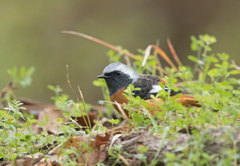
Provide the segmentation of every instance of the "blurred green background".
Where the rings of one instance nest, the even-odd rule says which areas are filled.
[[[107,55],[108,48],[83,38],[76,36],[61,33],[61,31],[66,30],[81,32],[100,39],[115,45],[119,45],[133,53],[137,53],[138,48],[144,49],[150,44],[156,43],[156,39],[160,39],[160,46],[169,56],[170,54],[166,41],[168,36],[171,40],[173,45],[184,65],[191,65],[191,63],[187,58],[188,55],[194,54],[190,49],[190,36],[193,35],[197,36],[205,33],[216,36],[218,42],[213,45],[213,52],[226,52],[240,65],[239,51],[240,31],[240,1],[212,0],[208,0],[194,1],[190,0],[180,1],[167,0],[163,1],[124,0],[118,1],[103,0],[99,1],[89,1],[85,0],[79,1],[12,1],[0,1],[0,54],[1,60],[0,71],[0,88],[3,88],[11,79],[7,73],[7,69],[24,66],[29,67],[33,65],[36,69],[31,86],[15,91],[16,95],[51,103],[50,98],[54,93],[47,88],[48,84],[61,86],[67,94],[74,98],[67,82],[66,75],[66,64],[69,65],[70,80],[76,92],[79,84],[87,103],[96,104],[102,97],[100,88],[94,87],[92,83],[96,76],[102,73],[103,68],[109,63]]]

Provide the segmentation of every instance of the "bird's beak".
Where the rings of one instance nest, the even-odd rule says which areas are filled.
[[[102,75],[98,75],[100,76],[97,76],[97,78],[104,78],[104,79],[108,77],[103,75]]]

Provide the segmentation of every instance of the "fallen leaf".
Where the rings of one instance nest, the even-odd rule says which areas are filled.
[[[94,122],[96,119],[97,121],[98,115],[98,113],[96,112],[88,112],[88,116],[90,121],[91,127],[93,127],[95,123]],[[81,125],[82,126],[87,126],[90,124],[87,125],[84,120],[83,117],[83,116],[79,117],[73,117],[71,118],[76,119],[77,123]],[[87,121],[87,123],[89,123],[88,120],[87,116],[85,114],[85,117]]]
[[[1,166],[32,166],[33,161],[32,158],[19,158],[21,159],[17,159],[13,162],[15,163],[13,165],[11,161],[3,162],[2,161]]]
[[[58,118],[62,118],[63,120],[63,122],[68,122],[67,118],[63,116],[63,114],[61,110],[57,109],[56,110],[54,106],[49,106],[49,107],[44,109],[44,111],[43,111],[39,114],[38,121],[45,121],[45,116],[47,115],[49,116],[49,120],[46,125],[43,129],[48,131],[52,133],[53,134],[57,135],[57,123],[56,121]],[[62,127],[60,126],[59,126],[60,128]]]
[[[107,155],[107,153],[105,150],[105,144],[107,144],[109,140],[110,136],[108,135],[105,136],[107,137],[103,137],[98,135],[89,135],[87,136],[77,136],[69,138],[69,140],[53,149],[53,150],[49,152],[49,155],[54,154],[53,158],[58,158],[60,161],[62,158],[62,154],[64,153],[65,149],[69,149],[73,148],[77,149],[77,152],[81,153],[77,159],[75,155],[71,156],[73,160],[75,158],[79,165],[83,164],[89,166],[93,165],[105,159]],[[47,162],[48,162],[49,165],[52,165],[52,162],[55,161],[51,158],[49,158]],[[91,150],[89,153],[86,148],[85,148],[86,146],[91,148]]]

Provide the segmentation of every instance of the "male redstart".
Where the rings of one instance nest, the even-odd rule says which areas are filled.
[[[152,95],[156,96],[157,95],[159,91],[163,90],[168,91],[168,89],[166,85],[165,86],[166,82],[163,79],[156,76],[149,75],[143,74],[139,74],[126,65],[125,65],[121,63],[112,63],[105,68],[102,75],[97,76],[97,78],[104,78],[106,82],[109,92],[109,94],[111,102],[115,102],[115,101],[121,104],[126,103],[128,103],[128,99],[124,96],[124,90],[131,84],[136,88],[140,88],[140,90],[135,90],[133,91],[134,95],[133,94],[134,97],[138,96],[142,99],[146,100],[149,104],[149,106],[155,107],[154,106],[154,102],[164,102],[164,100],[160,98],[157,98],[157,100],[151,98],[151,94]],[[185,94],[190,94],[188,93],[180,90],[178,91],[170,91],[170,95],[172,98],[176,95],[180,93],[183,94],[183,95],[175,100],[180,103],[184,106],[192,106],[201,107],[197,100],[190,96]],[[120,113],[121,113],[119,109],[116,104],[113,104],[114,108]],[[165,88],[163,89],[159,84],[160,82],[164,84]],[[155,110],[149,110],[149,111],[153,116]],[[128,111],[124,110],[127,115],[128,115]]]

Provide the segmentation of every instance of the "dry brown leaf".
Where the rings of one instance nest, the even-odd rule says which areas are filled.
[[[48,131],[56,135],[57,133],[57,124],[56,120],[59,118],[62,118],[64,123],[68,121],[66,117],[64,117],[62,111],[58,109],[57,108],[56,110],[54,106],[50,106],[47,108],[43,110],[45,111],[43,111],[39,114],[38,121],[45,121],[45,117],[47,113],[49,116],[49,120],[45,127],[43,129]]]
[[[77,159],[75,155],[71,156],[74,160],[74,157],[79,164],[83,164],[89,166],[93,165],[103,160],[107,157],[107,153],[105,150],[105,144],[107,144],[109,140],[110,136],[108,134],[105,138],[98,135],[99,136],[94,135],[94,136],[87,135],[89,136],[79,136],[71,137],[69,140],[53,149],[53,150],[48,153],[51,154],[55,154],[53,157],[57,158],[61,160],[62,158],[62,153],[63,153],[65,149],[70,149],[74,147],[80,154],[80,155]],[[82,144],[87,144],[88,147],[92,148],[90,154]],[[49,165],[52,165],[53,159],[49,158],[47,162],[48,162]]]
[[[11,161],[9,161],[1,163],[1,166],[32,166],[33,160],[32,158],[19,158],[21,159],[17,159],[13,162],[15,163],[13,165]]]
[[[128,124],[124,124],[123,126],[117,127],[107,131],[105,132],[111,135],[114,135],[118,133],[129,133],[134,129],[130,126],[129,128]]]
[[[6,92],[12,89],[12,82],[9,82],[7,86],[3,88],[0,92],[0,97],[3,98],[5,96]]]
[[[110,134],[106,134],[105,136],[102,136],[98,134],[95,139],[96,143],[96,146],[99,147],[104,144],[107,144],[110,138]]]
[[[93,127],[95,123],[94,122],[96,119],[97,121],[98,115],[98,113],[96,112],[88,112],[88,116],[90,121],[91,127]],[[73,117],[71,118],[76,119],[76,121],[79,125],[83,126],[87,126],[87,125],[84,120],[83,117],[83,116],[79,117],[75,117],[77,118]],[[85,117],[87,117],[86,114]],[[88,120],[88,118],[86,119]],[[90,122],[86,122],[88,123]]]

